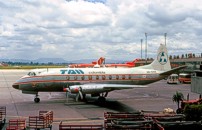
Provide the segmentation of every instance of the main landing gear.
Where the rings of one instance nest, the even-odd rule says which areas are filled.
[[[106,100],[106,98],[101,96],[99,97],[98,98],[98,102],[100,103],[104,103]]]
[[[102,93],[98,98],[98,102],[101,103],[105,103],[106,102],[106,98],[104,97],[107,97],[108,93],[107,91],[106,93]]]
[[[37,93],[34,99],[34,102],[37,103],[41,102],[40,101],[40,98],[38,97],[39,95]]]

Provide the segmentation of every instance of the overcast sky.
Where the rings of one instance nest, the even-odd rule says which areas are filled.
[[[145,32],[147,33],[148,53],[148,57],[154,57],[158,48],[160,43],[165,43],[164,33],[168,33],[166,39],[169,54],[180,54],[193,52],[199,54],[202,52],[202,1],[194,0],[111,0],[0,0],[0,59],[5,58],[27,59],[50,58],[62,58],[66,60],[89,59],[93,58],[97,59],[102,56],[108,59],[116,59],[131,60],[141,57],[141,44],[140,39],[143,39],[143,50],[145,45]],[[145,55],[144,50],[143,52],[143,59]]]

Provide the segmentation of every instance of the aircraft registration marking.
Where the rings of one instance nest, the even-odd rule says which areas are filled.
[[[148,74],[155,74],[157,72],[154,70],[150,71],[147,71]]]

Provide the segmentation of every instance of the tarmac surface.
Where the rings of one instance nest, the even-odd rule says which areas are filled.
[[[107,99],[106,103],[101,105],[97,102],[96,98],[92,98],[89,96],[87,96],[87,102],[75,102],[74,95],[68,95],[67,97],[65,92],[61,92],[43,93],[38,93],[41,100],[40,103],[34,103],[34,96],[36,95],[23,94],[18,90],[12,88],[12,84],[21,77],[25,75],[30,70],[0,70],[0,106],[6,106],[7,116],[7,121],[14,118],[26,118],[26,120],[30,116],[37,116],[40,110],[52,110],[54,114],[53,130],[58,130],[60,121],[64,121],[71,124],[103,124],[103,118],[104,112],[110,111],[111,112],[131,112],[144,110],[145,111],[163,111],[164,108],[170,108],[176,110],[177,106],[172,100],[172,96],[176,93],[176,91],[183,93],[186,99],[189,92],[189,99],[195,99],[199,97],[199,95],[191,92],[190,89],[190,84],[179,84],[175,85],[167,84],[166,80],[162,80],[155,83],[151,84],[146,88],[129,89],[125,90],[113,91],[109,93]]]

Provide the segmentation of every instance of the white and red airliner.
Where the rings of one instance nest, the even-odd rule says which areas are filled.
[[[106,98],[109,92],[114,90],[129,89],[140,87],[145,87],[144,85],[152,83],[160,80],[168,76],[174,72],[181,69],[187,66],[183,66],[172,69],[171,68],[166,46],[161,44],[157,52],[157,56],[153,62],[148,65],[130,68],[104,68],[106,67],[98,68],[65,68],[43,69],[33,70],[29,72],[29,73],[18,80],[13,84],[13,88],[18,89],[22,91],[22,93],[31,94],[36,94],[34,101],[37,102],[41,102],[38,93],[41,92],[62,92],[62,91],[71,93],[76,95],[76,102],[79,98],[84,99],[86,94],[90,94],[93,97],[97,96],[99,101],[105,101],[105,96]]]

